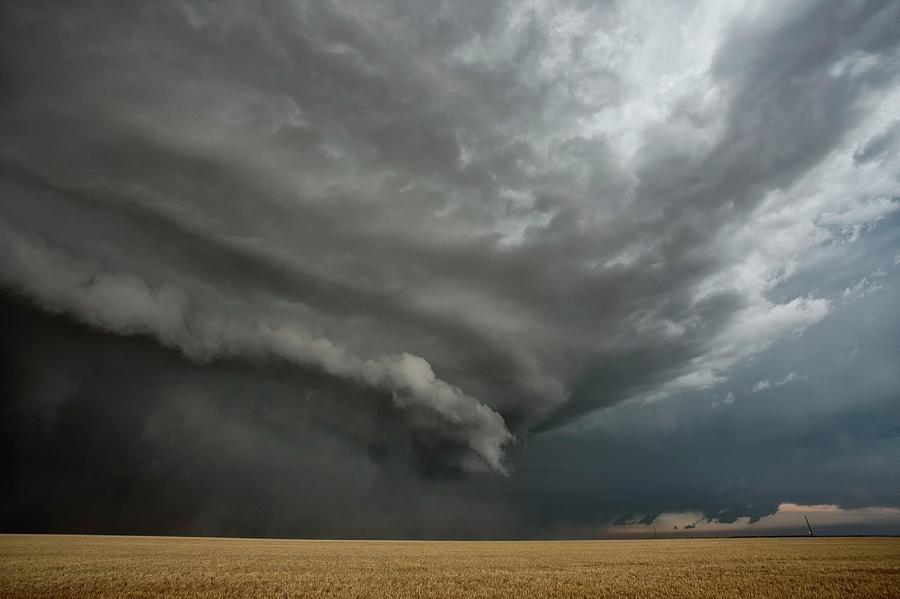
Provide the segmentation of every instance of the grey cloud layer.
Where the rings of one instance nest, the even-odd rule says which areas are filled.
[[[836,300],[809,287],[780,298],[775,292],[823,244],[852,242],[854,234],[898,207],[896,113],[900,8],[895,2],[813,2],[740,8],[719,2],[647,7],[639,4],[515,3],[173,2],[151,3],[9,3],[3,14],[2,173],[3,282],[32,301],[115,333],[147,335],[198,360],[272,358],[314,368],[391,396],[399,419],[466,469],[503,469],[503,452],[515,435],[562,426],[596,409],[636,397],[657,398],[720,384],[738,362],[824,319]]]

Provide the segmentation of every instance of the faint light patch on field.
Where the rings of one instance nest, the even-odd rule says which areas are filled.
[[[650,522],[647,518],[637,518],[622,524],[614,524],[601,528],[597,531],[601,537],[618,538],[642,537],[705,536],[803,535],[808,533],[803,515],[808,516],[815,534],[900,534],[900,507],[869,507],[846,509],[830,504],[805,505],[787,502],[780,504],[774,513],[751,522],[750,517],[741,517],[729,523],[707,518],[702,512],[668,512],[660,514]]]

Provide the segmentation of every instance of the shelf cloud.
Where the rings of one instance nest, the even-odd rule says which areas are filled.
[[[719,392],[719,411],[742,405],[730,390],[745,369],[839,315],[847,304],[891,292],[897,244],[871,242],[879,231],[894,231],[899,207],[900,6],[890,2],[683,2],[667,4],[587,2],[229,1],[96,2],[87,4],[41,1],[6,3],[0,26],[0,278],[8,311],[42,321],[48,345],[59,334],[145,346],[154,359],[133,367],[160,384],[145,400],[146,419],[170,409],[180,382],[201,374],[223,402],[285,415],[315,402],[304,430],[354,446],[363,462],[386,468],[404,485],[487,485],[504,515],[515,512],[502,490],[539,438],[578,433],[615,407]],[[88,383],[80,367],[34,348],[14,353],[19,373],[49,361],[68,373],[52,405],[60,411],[82,392],[116,402],[106,385]],[[739,390],[786,392],[807,380],[775,365]],[[11,385],[10,405],[32,405],[38,384],[28,379]],[[256,382],[269,399],[221,383],[234,376]],[[824,267],[863,255],[873,258],[851,273]],[[834,499],[780,497],[771,501],[829,503]],[[707,509],[682,502],[657,511]],[[475,500],[453,497],[459,509]]]

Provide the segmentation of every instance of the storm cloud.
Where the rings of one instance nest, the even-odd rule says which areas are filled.
[[[446,535],[462,517],[492,534],[532,533],[554,523],[677,510],[760,517],[783,503],[854,503],[850,497],[800,497],[773,472],[768,491],[750,493],[720,457],[753,471],[759,462],[761,415],[780,413],[771,397],[814,386],[810,364],[759,370],[773,353],[840,326],[849,308],[890,296],[897,273],[900,152],[900,6],[892,2],[412,2],[190,1],[65,3],[40,1],[5,3],[0,26],[0,270],[7,316],[5,413],[13,422],[3,434],[18,458],[8,477],[19,491],[3,505],[4,523],[30,522],[21,510],[41,496],[41,482],[63,475],[67,447],[89,437],[109,440],[80,466],[90,472],[75,503],[85,506],[98,494],[124,506],[120,528],[245,534]],[[630,478],[666,451],[658,442],[697,435],[667,466],[708,473],[662,493]],[[147,509],[149,521],[134,520],[140,493],[104,494],[110,477],[155,498],[161,486],[184,490],[189,500]],[[894,418],[900,384],[893,379],[865,409]],[[248,502],[282,519],[235,514],[235,505]],[[404,523],[389,505],[400,494],[414,516]],[[858,491],[872,505],[899,505],[896,497]],[[609,464],[582,478],[586,456]],[[129,473],[110,473],[118,450]],[[655,428],[662,413],[674,428],[664,435]],[[48,506],[43,521],[64,527]],[[866,395],[871,378],[847,394]],[[888,309],[885,331],[900,325]],[[242,488],[266,489],[254,501]],[[838,332],[817,353],[837,347]],[[164,457],[186,451],[186,463]]]

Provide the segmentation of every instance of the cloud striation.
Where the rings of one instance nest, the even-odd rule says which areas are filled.
[[[0,29],[0,278],[13,312],[38,310],[110,335],[176,351],[190,366],[158,359],[159,395],[148,404],[169,406],[176,381],[197,368],[211,385],[251,406],[263,399],[216,384],[238,370],[264,388],[273,377],[294,376],[272,409],[290,411],[314,398],[318,404],[309,426],[369,448],[382,446],[386,433],[415,445],[420,477],[509,472],[506,453],[524,449],[531,434],[571,429],[628,400],[658,401],[721,387],[741,366],[828,318],[845,297],[802,279],[829,252],[850,252],[900,207],[900,139],[896,109],[900,102],[900,6],[892,2],[553,2],[192,1],[68,3],[40,0],[5,4]],[[786,385],[782,370],[758,379],[754,392]],[[371,463],[395,463],[375,451]]]

